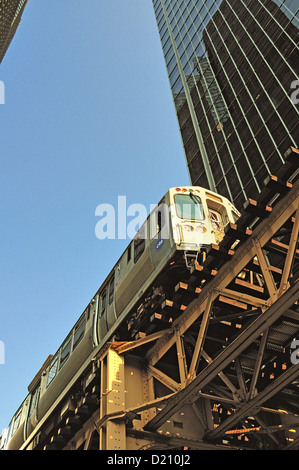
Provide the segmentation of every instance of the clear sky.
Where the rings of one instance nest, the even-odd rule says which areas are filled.
[[[0,186],[1,193],[0,306],[0,340],[5,347],[5,364],[0,364],[0,431],[8,425],[11,418],[27,394],[27,387],[49,354],[54,354],[127,245],[129,240],[98,240],[94,229],[99,218],[95,215],[96,207],[104,202],[116,206],[118,195],[127,196],[127,204],[138,203],[147,206],[157,203],[170,186],[190,184],[151,0],[29,0],[20,26],[0,67],[0,79],[5,85],[5,104],[0,104],[1,140],[0,147],[1,155]]]

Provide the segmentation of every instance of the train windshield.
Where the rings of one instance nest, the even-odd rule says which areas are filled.
[[[176,194],[175,197],[175,204],[178,217],[185,219],[194,220],[196,221],[204,219],[204,215],[202,202],[200,197],[196,195],[186,194]]]

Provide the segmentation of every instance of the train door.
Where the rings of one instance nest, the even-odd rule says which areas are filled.
[[[216,243],[219,244],[222,240],[224,236],[224,230],[225,226],[228,222],[228,215],[225,207],[222,203],[222,199],[215,196],[207,193],[207,203],[209,218],[211,224],[212,230],[212,234],[214,235]]]
[[[107,293],[107,314],[106,312],[107,318],[107,326],[108,330],[113,326],[116,320],[115,307],[114,297],[115,289],[115,276],[114,272],[111,278],[110,277],[109,285]]]
[[[209,217],[211,222],[213,233],[214,231],[215,239],[217,244],[220,243],[223,238],[224,234],[224,229],[221,214],[219,211],[208,209],[209,213]]]
[[[107,297],[106,290],[105,290],[100,294],[99,305],[99,309],[98,330],[98,339],[100,343],[106,334],[108,330],[107,325]]]
[[[40,380],[38,384],[31,393],[31,399],[30,404],[26,426],[25,432],[26,438],[29,436],[34,429],[38,421],[38,406],[41,390],[41,385]]]
[[[169,218],[169,206],[162,200],[152,213],[151,213],[149,221],[150,247],[150,253],[151,261],[155,268],[163,261],[165,256],[168,256],[170,249],[170,241]]]

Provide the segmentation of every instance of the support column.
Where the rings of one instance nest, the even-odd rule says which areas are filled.
[[[102,362],[101,399],[101,420],[112,414],[116,414],[116,415],[125,409],[125,395],[124,372],[124,358],[120,356],[113,350],[109,349],[106,356]],[[108,419],[105,425],[101,428],[100,445],[100,450],[126,450],[126,428],[124,420],[118,419],[113,420]]]

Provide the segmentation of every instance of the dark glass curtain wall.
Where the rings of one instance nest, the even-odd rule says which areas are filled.
[[[283,162],[283,155],[290,145],[299,147],[299,132],[298,119],[299,105],[298,0],[283,1],[261,0],[153,0],[154,8],[174,101],[191,181],[193,185],[205,186],[229,198],[240,208],[248,197],[256,197],[268,173],[275,173]]]

